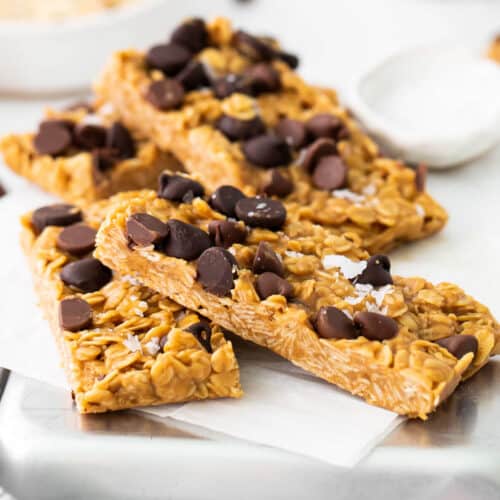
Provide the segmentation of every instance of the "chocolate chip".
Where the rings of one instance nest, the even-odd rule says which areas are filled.
[[[201,51],[205,47],[207,46],[208,38],[208,33],[204,21],[199,18],[193,18],[184,22],[175,29],[171,37],[171,42],[184,46],[189,50],[194,53]]]
[[[167,200],[180,202],[183,201],[187,203],[191,202],[196,197],[202,197],[204,194],[204,188],[200,183],[192,179],[180,175],[170,174],[163,172],[159,178],[159,183],[158,196]]]
[[[131,134],[125,126],[118,122],[114,122],[107,133],[106,147],[116,150],[118,154],[121,158],[131,158],[135,156],[135,144]]]
[[[190,50],[183,46],[175,43],[166,43],[168,44],[156,45],[149,49],[146,55],[146,61],[149,67],[160,70],[167,76],[173,77],[182,70],[187,64],[191,60],[192,54]]]
[[[59,323],[62,328],[69,331],[74,332],[88,328],[92,322],[92,310],[89,304],[84,300],[80,298],[68,298],[61,301],[59,307]]]
[[[164,252],[169,256],[183,259],[189,261],[197,259],[205,250],[211,246],[211,242],[207,233],[193,225],[174,219],[170,219],[167,223],[169,230],[167,238],[163,247]]]
[[[98,148],[104,147],[106,143],[107,133],[106,128],[99,125],[83,124],[75,127],[74,137],[76,144],[81,148],[89,151]]]
[[[309,146],[306,151],[302,159],[301,164],[307,171],[312,172],[315,168],[319,160],[320,159],[325,156],[337,155],[337,149],[336,144],[332,139],[321,138],[323,139],[318,139]]]
[[[249,82],[245,82],[240,76],[231,74],[218,78],[214,79],[212,83],[212,89],[215,95],[219,99],[223,99],[229,96],[234,93],[238,92],[247,95],[252,95],[252,88],[250,87]]]
[[[305,125],[309,133],[315,138],[328,138],[335,139],[337,138],[337,134],[340,130],[342,126],[341,120],[335,116],[330,114],[325,113],[316,115],[307,121]]]
[[[359,335],[355,327],[353,322],[344,312],[337,308],[332,306],[326,306],[319,309],[315,322],[316,331],[320,337],[331,339],[355,339]]]
[[[263,93],[272,92],[277,92],[281,87],[281,81],[279,72],[270,65],[266,63],[260,63],[246,69],[243,73],[241,81],[239,85],[250,89],[250,94],[254,96],[258,96]]]
[[[209,85],[209,81],[204,65],[196,60],[191,60],[186,66],[183,70],[176,75],[175,80],[179,82],[183,86],[184,90],[189,91],[205,87]]]
[[[209,292],[221,297],[228,295],[230,291],[234,288],[234,278],[236,273],[237,265],[235,258],[230,252],[220,247],[212,247],[204,251],[200,256],[197,262],[197,281]]]
[[[235,217],[235,207],[237,202],[245,197],[242,191],[233,186],[225,185],[216,189],[209,199],[210,204],[213,209],[229,217]]]
[[[336,140],[339,141],[346,140],[350,138],[350,132],[348,128],[344,125],[343,124],[337,133]]]
[[[148,88],[145,95],[145,99],[158,109],[162,111],[166,111],[178,108],[183,103],[184,97],[184,91],[182,85],[175,80],[169,79],[161,79],[163,80],[158,80],[151,83]]]
[[[366,268],[364,270],[360,275],[356,277],[356,283],[369,284],[375,287],[384,286],[393,283],[392,277],[390,271],[391,266],[389,258],[384,255],[374,255],[368,259]]]
[[[87,293],[93,292],[99,290],[111,280],[112,276],[111,270],[105,266],[98,260],[92,257],[88,257],[65,265],[61,270],[60,277],[65,284],[82,292]]]
[[[192,324],[184,330],[194,335],[207,352],[212,353],[211,341],[211,337],[212,331],[210,325],[207,321],[202,321]]]
[[[329,191],[345,187],[347,183],[347,167],[340,157],[335,155],[331,155],[327,156],[324,156],[319,159],[312,175],[312,183],[319,189]]]
[[[263,134],[265,131],[265,126],[260,117],[256,116],[254,118],[247,120],[241,120],[228,115],[222,115],[217,121],[215,125],[217,129],[223,133],[228,139],[232,141],[245,140]]]
[[[77,223],[64,228],[58,235],[56,242],[56,246],[61,250],[76,256],[83,255],[93,250],[95,246],[96,231],[92,228],[85,224]]]
[[[289,282],[277,275],[271,272],[266,272],[258,276],[255,287],[258,295],[263,300],[273,295],[281,295],[287,298],[291,298],[293,294],[293,287]]]
[[[0,183],[0,197],[2,197],[6,195],[7,194],[7,190],[6,189],[3,185],[3,184]]]
[[[415,185],[418,192],[424,192],[426,187],[426,182],[428,169],[426,164],[420,164],[416,167],[415,176]]]
[[[256,274],[261,274],[267,272],[271,272],[281,277],[284,277],[284,268],[282,262],[269,243],[262,241],[260,241],[253,262],[252,271]]]
[[[477,338],[472,335],[462,334],[457,334],[444,338],[436,340],[435,342],[442,347],[446,349],[454,356],[458,359],[462,358],[466,353],[472,352],[476,356],[478,349],[478,342]]]
[[[262,189],[264,193],[270,196],[286,197],[293,191],[294,187],[293,182],[289,178],[284,175],[277,169],[271,169],[268,181],[264,185]]]
[[[239,30],[234,33],[232,42],[235,47],[240,53],[249,58],[258,61],[262,60],[265,61],[270,60],[274,57],[275,53],[274,49],[271,46],[260,39],[242,30]]]
[[[38,154],[55,156],[63,154],[72,145],[72,135],[67,127],[57,122],[43,122],[33,140],[34,147]]]
[[[99,181],[102,173],[114,167],[117,162],[121,159],[118,156],[117,150],[109,148],[100,148],[92,151],[92,165],[96,181]]]
[[[80,210],[73,205],[67,204],[53,204],[36,209],[33,213],[31,218],[33,226],[37,234],[41,233],[46,226],[57,226],[62,227],[71,225],[82,220],[82,214]]]
[[[264,167],[274,167],[282,165],[287,165],[291,162],[292,158],[291,150],[287,142],[280,138],[273,135],[268,134],[258,136],[247,141],[241,146],[246,159],[253,164]]]
[[[235,211],[238,218],[250,226],[257,227],[261,227],[276,230],[282,227],[286,219],[286,209],[280,201],[266,198],[255,197],[253,198],[245,198],[238,201],[235,207]]]
[[[211,221],[208,226],[209,234],[214,245],[217,246],[227,248],[236,243],[242,243],[245,241],[247,233],[243,226],[233,221],[223,220],[219,220],[215,221]]]
[[[158,248],[167,236],[168,232],[168,226],[157,218],[146,213],[135,213],[128,218],[126,224],[126,233],[129,240],[133,243],[140,246],[146,246],[153,245]]]
[[[282,51],[278,51],[276,54],[276,57],[281,60],[285,62],[291,69],[296,69],[299,65],[299,58],[294,54]]]
[[[275,129],[276,134],[281,138],[285,140],[293,149],[298,149],[304,146],[307,142],[308,134],[305,125],[300,121],[287,118],[283,118],[277,125]]]
[[[377,313],[363,311],[355,314],[354,319],[354,323],[360,334],[370,340],[378,340],[380,341],[393,338],[397,335],[399,328],[398,323],[393,319],[387,316]]]
[[[57,118],[51,118],[41,122],[38,129],[49,128],[53,126],[66,128],[72,135],[75,127],[75,122],[71,120],[67,119]]]

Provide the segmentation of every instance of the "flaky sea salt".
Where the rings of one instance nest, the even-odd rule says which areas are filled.
[[[287,257],[294,258],[299,258],[304,256],[304,254],[300,252],[289,250],[287,250],[284,252]]]
[[[145,348],[146,352],[152,356],[156,355],[160,349],[159,338],[157,337],[153,337],[149,342],[145,344]]]
[[[392,285],[386,285],[384,286],[379,288],[371,292],[371,295],[374,299],[378,307],[380,307],[383,302],[386,295],[392,293],[393,289]]]
[[[141,282],[136,278],[130,275],[125,275],[121,277],[121,279],[122,281],[130,283],[132,285],[136,286],[140,286],[141,284]]]
[[[351,279],[360,274],[366,269],[367,265],[367,261],[362,261],[356,262],[349,259],[342,255],[331,254],[324,256],[322,260],[322,264],[325,269],[338,268],[345,278]]]
[[[362,195],[358,195],[360,194],[355,193],[348,189],[340,189],[332,191],[332,195],[337,198],[340,198],[345,199],[354,203],[359,203],[361,202],[366,198]]]
[[[364,187],[366,188],[363,188],[362,193],[366,196],[372,196],[376,193],[376,189],[375,185],[371,184],[368,185]]]
[[[415,204],[415,209],[418,215],[423,218],[425,215],[425,209],[419,204]]]
[[[140,341],[137,337],[129,333],[127,339],[123,341],[123,343],[130,351],[131,352],[142,352],[142,349]]]

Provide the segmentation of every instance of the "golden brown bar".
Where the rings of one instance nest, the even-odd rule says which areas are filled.
[[[22,219],[22,243],[33,272],[35,288],[43,311],[51,326],[78,409],[82,413],[94,413],[167,403],[226,397],[240,397],[239,371],[231,343],[225,340],[220,328],[210,324],[197,314],[165,298],[126,275],[106,274],[106,268],[93,265],[96,261],[81,252],[92,251],[88,235],[82,233],[82,224],[92,239],[92,228],[97,228],[110,204],[119,200],[126,201],[130,195],[122,194],[111,200],[95,203],[83,214],[77,209],[58,209],[27,214]],[[87,262],[86,270],[67,267]],[[75,237],[75,226],[81,229]]]

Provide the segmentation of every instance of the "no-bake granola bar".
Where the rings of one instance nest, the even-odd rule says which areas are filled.
[[[499,326],[486,308],[451,283],[433,285],[421,278],[404,278],[391,275],[389,259],[383,255],[370,256],[345,235],[336,236],[309,222],[290,219],[281,201],[263,197],[247,197],[233,187],[220,188],[206,202],[201,184],[185,176],[163,174],[159,195],[149,189],[111,211],[99,229],[95,256],[118,272],[136,277],[155,290],[245,338],[268,348],[314,374],[372,403],[409,416],[425,418],[450,394],[461,380],[471,375],[488,361],[500,334]]]
[[[169,42],[152,47],[147,53],[129,50],[115,54],[94,88],[101,100],[111,102],[126,125],[155,141],[160,147],[176,155],[188,172],[199,175],[210,192],[223,184],[231,184],[249,194],[262,193],[283,199],[289,213],[294,212],[303,220],[322,224],[338,235],[349,233],[372,253],[388,250],[401,242],[423,238],[441,229],[447,221],[446,211],[425,192],[425,168],[411,169],[398,161],[381,156],[375,143],[361,131],[346,109],[340,106],[334,91],[312,86],[304,82],[294,70],[298,63],[297,57],[281,50],[275,40],[255,37],[241,30],[235,31],[227,20],[219,18],[210,23],[191,18],[176,29]]]
[[[12,170],[66,201],[82,205],[108,197],[118,192],[134,189],[151,188],[156,186],[157,177],[164,168],[176,169],[177,162],[172,156],[160,150],[150,141],[139,139],[133,136],[124,125],[112,118],[112,111],[109,106],[103,106],[101,111],[95,111],[90,107],[82,105],[73,110],[65,111],[48,111],[47,117],[40,124],[38,131],[34,133],[8,135],[1,140],[0,146],[5,162]]]
[[[94,247],[95,231],[109,206],[118,200],[126,201],[131,193],[93,204],[83,213],[73,205],[60,204],[43,207],[22,217],[22,244],[32,268],[36,290],[44,313],[50,323],[78,409],[82,413],[97,413],[134,407],[192,400],[226,397],[240,397],[239,371],[231,343],[225,340],[222,330],[190,311],[140,284],[129,276],[118,276],[90,255]]]

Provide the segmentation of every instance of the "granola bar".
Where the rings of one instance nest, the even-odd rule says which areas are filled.
[[[5,162],[12,170],[37,184],[45,190],[54,194],[69,202],[84,205],[122,191],[155,187],[158,175],[165,168],[175,169],[177,164],[172,156],[159,150],[151,141],[143,140],[133,137],[125,126],[112,118],[112,113],[106,112],[109,106],[103,107],[100,113],[84,105],[69,111],[50,111],[36,133],[12,134],[3,138],[0,143],[0,150],[3,154]]]
[[[225,340],[222,330],[190,311],[140,284],[129,276],[112,274],[109,268],[90,256],[94,247],[95,231],[110,204],[118,200],[125,202],[132,194],[119,194],[113,199],[92,204],[84,214],[73,205],[60,204],[43,207],[22,217],[22,244],[32,268],[36,291],[57,343],[78,410],[82,413],[96,413],[148,405],[225,397],[240,397],[239,371],[231,343]]]
[[[207,201],[203,199],[201,185],[191,178],[163,177],[160,194],[147,190],[111,211],[99,230],[95,255],[115,270],[141,279],[146,285],[245,338],[268,348],[314,374],[375,404],[408,416],[425,418],[452,392],[460,380],[470,376],[486,363],[500,335],[499,326],[486,308],[451,283],[433,285],[421,278],[404,278],[391,275],[389,259],[383,255],[369,256],[346,235],[335,236],[317,225],[289,218],[284,204],[277,200],[260,197],[247,197],[233,188],[221,189]]]
[[[119,52],[114,55],[95,87],[98,96],[105,101],[112,102],[124,123],[155,141],[160,147],[176,155],[188,172],[199,175],[210,192],[223,184],[230,184],[249,194],[262,193],[283,199],[289,213],[295,212],[303,220],[321,224],[337,235],[350,233],[371,253],[388,250],[401,242],[423,238],[440,230],[447,221],[447,213],[425,190],[425,168],[412,169],[395,160],[381,156],[375,143],[361,131],[346,109],[339,104],[334,91],[312,86],[304,82],[294,70],[298,62],[296,57],[281,50],[276,41],[255,37],[243,31],[234,31],[228,20],[219,18],[208,24],[199,19],[188,20],[174,32],[169,43],[152,47],[147,53],[131,50]]]

